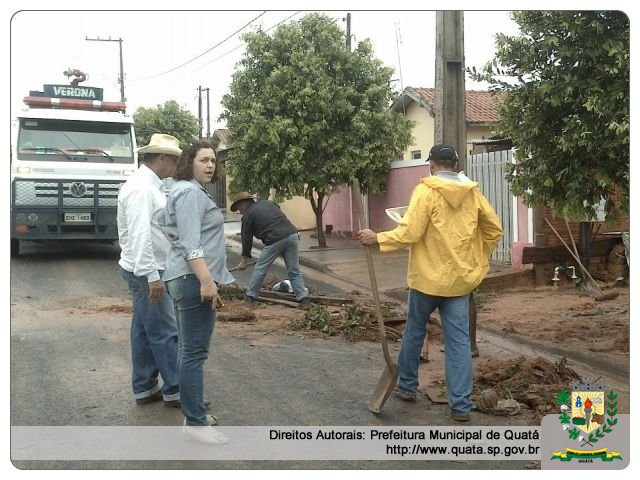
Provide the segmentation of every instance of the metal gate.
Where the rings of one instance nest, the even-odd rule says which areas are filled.
[[[213,198],[217,205],[220,209],[225,210],[227,206],[226,203],[226,179],[224,175],[221,175],[216,182],[207,184],[204,187],[209,193]]]
[[[511,252],[514,233],[513,219],[514,197],[509,188],[509,184],[505,178],[505,165],[512,162],[512,150],[506,150],[493,152],[470,155],[467,158],[467,176],[474,181],[478,182],[478,187],[494,208],[504,230],[504,234],[493,253],[490,260],[497,263],[511,264]]]

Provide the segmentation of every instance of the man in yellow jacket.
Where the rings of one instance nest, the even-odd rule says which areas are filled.
[[[458,421],[468,421],[472,403],[470,399],[473,383],[469,327],[469,294],[478,286],[489,271],[489,257],[503,233],[500,222],[492,207],[477,187],[477,182],[463,182],[456,172],[458,155],[451,145],[438,144],[431,149],[429,157],[431,176],[423,178],[412,194],[408,209],[397,228],[389,231],[377,233],[367,228],[357,232],[362,245],[379,245],[381,253],[409,247],[408,283],[409,287],[408,315],[399,356],[399,378],[396,392],[403,400],[414,400],[418,384],[419,357],[425,337],[430,314],[438,307],[442,321],[445,345],[445,372],[451,417]]]

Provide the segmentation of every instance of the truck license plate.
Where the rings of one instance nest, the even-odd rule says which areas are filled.
[[[89,223],[92,221],[90,213],[65,213],[64,216],[64,221],[67,222],[72,222]]]

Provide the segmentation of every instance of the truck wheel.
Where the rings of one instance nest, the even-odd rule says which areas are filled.
[[[11,239],[11,257],[15,257],[19,255],[20,246],[19,241],[18,239]]]

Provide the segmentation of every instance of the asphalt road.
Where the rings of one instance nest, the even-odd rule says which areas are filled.
[[[105,306],[128,303],[128,292],[118,270],[119,247],[109,244],[24,244],[21,255],[11,260],[11,424],[21,426],[104,425],[181,425],[181,411],[157,404],[135,406],[130,388],[129,314],[106,311]],[[380,415],[374,415],[367,410],[367,401],[384,366],[379,345],[365,342],[351,344],[340,338],[312,339],[274,333],[270,335],[230,334],[217,327],[210,356],[205,365],[205,397],[212,401],[211,411],[219,416],[222,425],[450,425],[447,406],[432,405],[421,395],[416,403],[407,403],[391,397]],[[492,468],[521,469],[526,462],[367,461],[259,462],[100,462],[22,461],[14,463],[21,468],[98,468],[325,469],[375,469]],[[317,275],[307,283],[322,293],[337,294],[342,293],[329,276],[322,280]],[[228,249],[230,267],[238,263],[237,248],[231,244]],[[273,266],[273,274],[286,278],[283,267]],[[238,282],[246,284],[248,272],[238,272]],[[492,417],[492,424],[507,423],[508,419]]]

